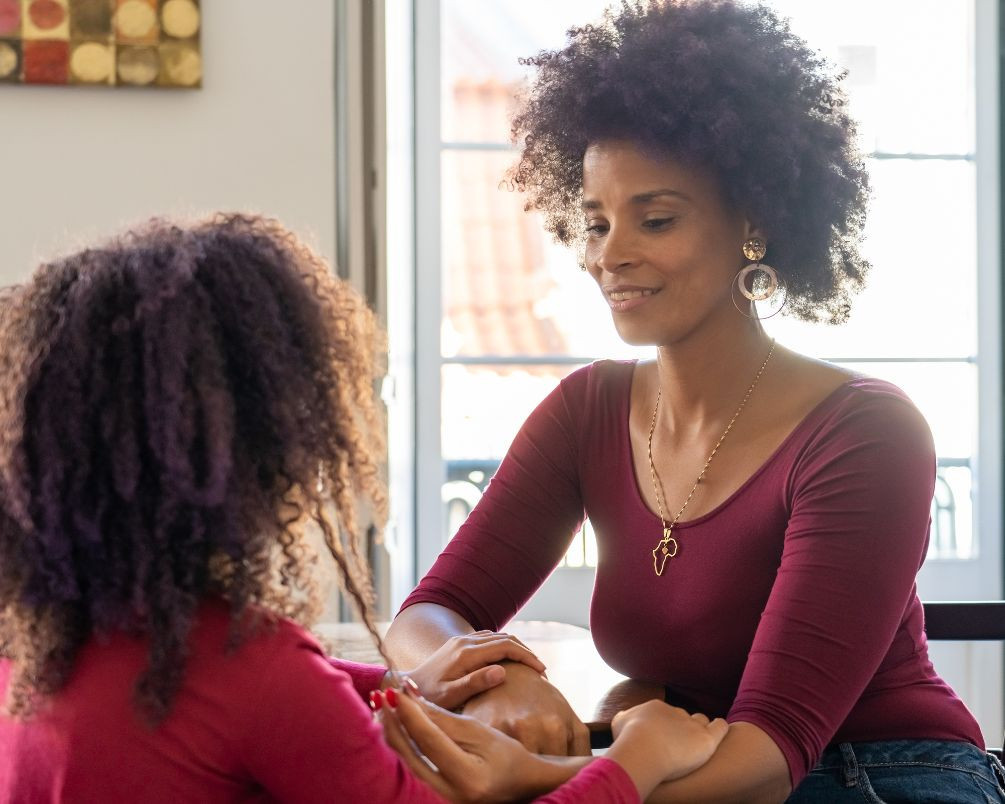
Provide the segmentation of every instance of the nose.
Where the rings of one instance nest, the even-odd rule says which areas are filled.
[[[637,261],[633,240],[630,234],[612,225],[607,233],[597,245],[595,264],[599,270],[610,273],[616,273],[634,265]]]

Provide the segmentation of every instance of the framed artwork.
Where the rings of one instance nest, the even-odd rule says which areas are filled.
[[[0,84],[145,86],[199,88],[202,81],[202,63],[200,41],[201,18],[198,0],[0,0]]]

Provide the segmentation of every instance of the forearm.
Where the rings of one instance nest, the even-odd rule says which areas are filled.
[[[641,799],[645,799],[657,789],[662,778],[659,766],[646,759],[644,747],[636,745],[630,740],[615,741],[605,754],[607,758],[617,762],[625,771],[632,780]]]
[[[532,754],[533,759],[529,766],[522,775],[521,782],[526,782],[526,787],[522,790],[522,794],[527,797],[534,797],[543,795],[554,790],[571,779],[595,758],[591,756],[562,757],[558,756]]]
[[[681,802],[696,804],[703,802],[718,804],[773,804],[784,801],[791,792],[788,767],[782,752],[770,737],[759,727],[746,723],[738,722],[731,725],[728,733],[708,763],[683,778],[660,785],[646,800],[652,804],[674,804]]]
[[[432,603],[418,603],[407,608],[398,615],[391,624],[385,637],[384,643],[392,658],[400,667],[410,668],[419,665],[451,637],[472,632],[473,628],[464,618],[448,608]]]

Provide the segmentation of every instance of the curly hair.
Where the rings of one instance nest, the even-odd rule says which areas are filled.
[[[600,23],[569,29],[567,46],[520,61],[536,68],[537,74],[513,122],[513,140],[522,142],[522,154],[508,176],[517,189],[528,192],[527,210],[541,210],[549,230],[565,245],[580,244],[584,235],[581,208],[583,154],[591,143],[606,139],[626,139],[649,151],[707,169],[716,177],[726,199],[766,232],[769,250],[766,262],[782,272],[788,287],[788,312],[806,320],[844,321],[850,309],[850,293],[860,288],[869,265],[858,252],[869,191],[868,177],[855,144],[855,126],[845,110],[846,98],[827,62],[790,31],[787,23],[766,7],[729,0],[623,0],[619,11],[608,9]]]
[[[359,508],[382,526],[388,503],[377,463],[384,440],[373,388],[382,353],[376,320],[359,296],[277,221],[244,215],[219,215],[187,226],[157,219],[106,244],[41,266],[27,282],[7,290],[0,303],[0,649],[14,664],[7,705],[12,715],[30,716],[38,700],[64,686],[81,646],[93,636],[118,630],[149,638],[149,665],[135,686],[135,703],[153,724],[166,716],[184,670],[187,637],[199,602],[214,595],[229,602],[232,620],[230,644],[233,648],[255,628],[281,614],[308,623],[321,604],[304,528],[320,528],[347,590],[376,639],[369,611],[372,591],[360,544]]]

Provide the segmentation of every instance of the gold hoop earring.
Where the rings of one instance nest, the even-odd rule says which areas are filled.
[[[777,297],[778,289],[782,289],[782,301],[774,310],[765,316],[751,315],[743,310],[733,296],[732,301],[739,312],[747,317],[763,319],[776,315],[784,305],[787,295],[775,269],[761,262],[766,252],[766,245],[760,237],[751,237],[743,242],[742,251],[744,255],[751,263],[740,270],[735,277],[733,288],[738,289],[742,296],[751,302],[762,302]],[[750,283],[748,290],[748,277],[752,276]]]
[[[759,263],[752,263],[738,272],[736,281],[741,294],[750,301],[763,301],[769,299],[777,291],[779,284],[777,273],[774,269],[767,265]],[[760,277],[755,277],[751,284],[751,290],[747,290],[747,277],[754,272],[763,272],[767,279],[759,283]],[[763,286],[757,290],[759,284]]]

